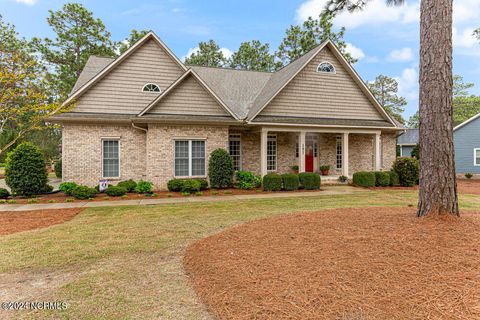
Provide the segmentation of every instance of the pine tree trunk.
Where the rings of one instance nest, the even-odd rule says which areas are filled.
[[[452,107],[452,0],[421,0],[420,43],[420,186],[418,216],[450,214],[459,215],[454,157],[453,136]]]

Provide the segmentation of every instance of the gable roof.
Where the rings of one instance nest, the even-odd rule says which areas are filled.
[[[218,97],[216,93],[212,91],[208,85],[199,77],[193,69],[189,69],[171,85],[156,98],[137,115],[138,117],[142,116],[150,110],[163,99],[167,96],[189,76],[193,76],[197,80],[201,86],[203,86],[206,90],[219,104],[222,107],[233,117],[238,120],[240,120],[234,112]]]
[[[419,129],[415,128],[416,129],[406,129],[406,131],[397,137],[397,144],[400,145],[415,145],[420,142],[419,141]]]
[[[461,128],[471,122],[472,122],[477,119],[480,118],[480,113],[476,115],[467,120],[460,124],[455,127],[454,127],[453,131],[457,131],[456,130]]]
[[[85,92],[93,85],[100,80],[118,65],[149,40],[152,39],[157,42],[158,45],[165,50],[168,55],[185,71],[188,69],[185,66],[173,53],[151,30],[149,33],[148,33],[122,54],[113,61],[107,65],[98,73],[87,81],[82,85],[75,91],[63,102],[62,106],[66,105],[83,94]],[[84,78],[88,78],[88,71]]]
[[[71,95],[99,73],[106,67],[115,60],[115,58],[94,56],[92,54],[88,59],[70,94]]]

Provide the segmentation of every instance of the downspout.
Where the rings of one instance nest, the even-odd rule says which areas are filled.
[[[147,133],[148,131],[149,130],[141,127],[136,126],[133,121],[131,123],[133,128],[140,130],[141,130]]]

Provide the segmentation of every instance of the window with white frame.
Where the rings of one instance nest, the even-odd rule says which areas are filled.
[[[474,165],[476,166],[480,166],[480,148],[475,148],[474,151]]]
[[[229,137],[229,153],[232,158],[233,166],[234,170],[236,171],[240,171],[241,169],[241,135],[239,134],[230,134]]]
[[[119,143],[119,139],[102,139],[102,174],[104,178],[115,178],[120,176],[120,160]]]
[[[337,136],[336,141],[336,168],[338,169],[342,169],[342,138],[341,136]]]
[[[205,140],[175,140],[175,154],[174,173],[176,177],[197,176],[205,176]]]
[[[157,93],[161,91],[158,85],[157,85],[153,83],[149,83],[144,85],[142,91],[145,92],[157,92]]]
[[[277,169],[277,136],[275,135],[268,135],[267,140],[267,171],[276,171]]]

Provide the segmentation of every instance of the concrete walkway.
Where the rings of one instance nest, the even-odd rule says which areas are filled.
[[[215,196],[193,196],[178,198],[171,198],[127,200],[97,201],[74,202],[68,203],[25,204],[4,204],[0,205],[0,211],[18,211],[39,210],[52,209],[75,208],[106,207],[123,206],[146,205],[177,204],[176,203],[184,204],[187,203],[212,202],[242,200],[267,199],[284,198],[294,198],[311,197],[350,194],[369,190],[346,186],[324,186],[321,191],[303,192],[290,192],[268,193],[241,195]]]

